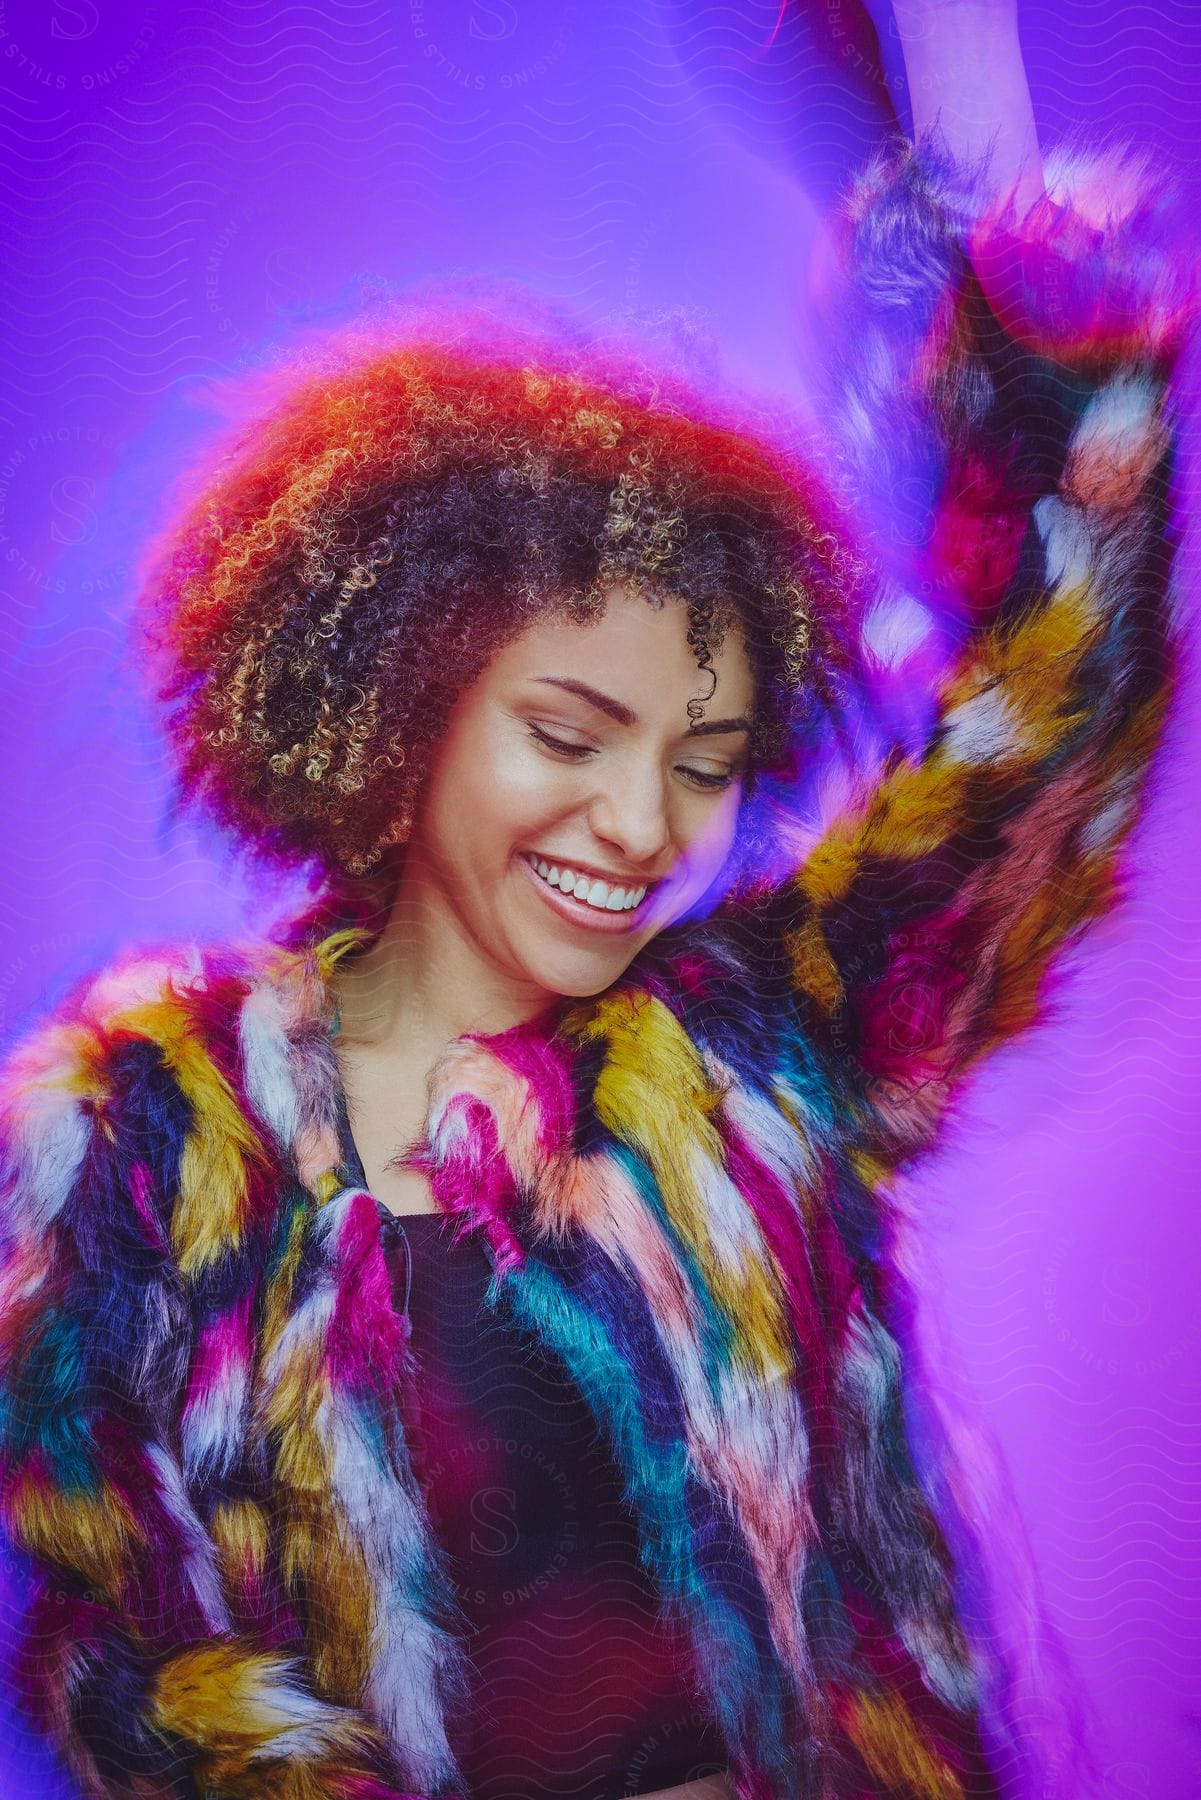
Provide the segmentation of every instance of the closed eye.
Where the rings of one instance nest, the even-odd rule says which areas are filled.
[[[527,728],[534,739],[553,752],[574,760],[581,760],[596,753],[594,746],[576,744],[556,737],[531,722]],[[714,791],[726,788],[736,779],[738,771],[733,769],[723,773],[701,770],[682,765],[678,771],[703,790]]]

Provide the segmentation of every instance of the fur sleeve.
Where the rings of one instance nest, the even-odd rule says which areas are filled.
[[[249,1631],[232,1610],[219,1546],[198,1515],[185,1474],[180,1414],[195,1333],[172,1230],[181,1192],[199,1177],[212,1201],[215,1166],[204,1167],[179,1066],[187,1045],[154,1031],[156,973],[128,968],[59,1011],[9,1054],[0,1075],[0,1529],[16,1553],[28,1599],[22,1618],[11,1593],[0,1611],[20,1701],[87,1795],[162,1800],[218,1790],[232,1800],[393,1800],[397,1792],[376,1733],[362,1712],[320,1699],[285,1644]]]
[[[907,585],[902,607],[957,634],[961,647],[939,683],[935,725],[921,748],[892,751],[873,790],[837,819],[788,883],[786,940],[794,987],[862,1095],[864,1147],[893,1164],[929,1143],[955,1082],[985,1054],[1035,1020],[1053,960],[1114,898],[1122,853],[1164,726],[1173,685],[1171,474],[1175,367],[1196,315],[1196,274],[1168,229],[1168,194],[1143,163],[1125,152],[1051,157],[1047,196],[1023,217],[985,207],[934,137],[884,153],[858,181],[847,208],[846,277],[838,305],[855,341],[838,405],[844,465],[882,545],[883,591]]]

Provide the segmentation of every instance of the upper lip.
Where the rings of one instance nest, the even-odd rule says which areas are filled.
[[[606,882],[614,887],[632,888],[640,886],[653,887],[661,878],[649,878],[643,875],[624,875],[598,869],[573,857],[562,857],[531,849],[528,854],[552,866],[569,869],[577,873]]]

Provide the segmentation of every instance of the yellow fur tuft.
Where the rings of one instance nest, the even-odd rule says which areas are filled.
[[[719,1254],[708,1209],[706,1164],[716,1179],[726,1179],[724,1143],[714,1121],[723,1094],[709,1076],[698,1050],[670,1009],[648,994],[619,991],[596,1004],[581,1029],[606,1041],[609,1050],[593,1095],[598,1115],[610,1131],[645,1159],[659,1187],[668,1218],[697,1261],[727,1325],[732,1358],[769,1382],[792,1368],[792,1351],[777,1278],[760,1237],[749,1255],[743,1245],[735,1261]]]
[[[15,1537],[34,1554],[81,1572],[93,1590],[115,1608],[123,1603],[123,1572],[128,1573],[132,1559],[145,1543],[144,1535],[122,1498],[107,1484],[95,1495],[49,1487],[23,1473],[16,1477],[7,1503]]]
[[[112,1028],[129,1030],[157,1044],[193,1112],[193,1123],[185,1142],[180,1169],[180,1190],[172,1215],[172,1247],[184,1276],[192,1278],[241,1245],[247,1206],[246,1162],[269,1166],[265,1150],[249,1124],[231,1088],[206,1051],[199,1032],[179,1001],[156,1001],[132,1008],[113,1019]]]
[[[220,1556],[226,1580],[236,1589],[260,1575],[265,1566],[268,1552],[269,1526],[263,1510],[255,1501],[244,1499],[219,1503],[214,1510],[210,1530]]]
[[[882,1692],[872,1695],[860,1693],[850,1698],[844,1720],[847,1733],[872,1774],[894,1791],[910,1796],[915,1800],[963,1800],[963,1786],[951,1768],[928,1743],[899,1698],[893,1694]]]
[[[256,1762],[278,1753],[301,1764],[340,1754],[355,1756],[379,1737],[365,1719],[314,1698],[294,1676],[290,1660],[273,1653],[248,1649],[244,1644],[227,1641],[194,1646],[168,1659],[158,1671],[151,1698],[151,1719],[159,1729],[201,1747],[205,1777],[219,1789]]]

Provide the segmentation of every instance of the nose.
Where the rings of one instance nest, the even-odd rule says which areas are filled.
[[[611,846],[626,865],[653,865],[664,861],[671,841],[671,828],[662,769],[632,762],[623,768],[613,761],[608,767],[603,785],[593,797],[588,814],[590,827],[596,838]]]

